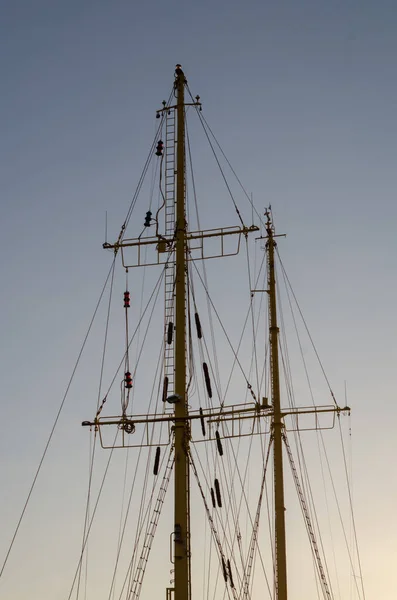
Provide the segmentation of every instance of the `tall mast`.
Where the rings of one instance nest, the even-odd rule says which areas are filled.
[[[267,221],[266,225],[267,235],[266,247],[268,262],[269,322],[270,358],[272,402],[273,406],[272,427],[274,450],[274,494],[275,516],[275,572],[276,600],[287,600],[286,544],[285,521],[284,490],[283,467],[282,440],[283,425],[280,401],[280,383],[279,372],[278,339],[279,331],[277,321],[276,290],[274,259],[274,249],[276,245],[270,213],[266,210]]]
[[[175,394],[177,398],[175,405],[175,498],[174,515],[175,519],[174,540],[175,584],[175,600],[190,600],[190,526],[189,470],[188,453],[189,442],[188,405],[186,393],[186,230],[185,207],[185,116],[184,95],[185,77],[180,65],[176,66],[175,90],[177,97],[177,146],[176,211],[175,236],[176,241],[175,298]]]
[[[235,432],[229,437],[239,437],[241,420],[253,418],[257,422],[258,412],[270,418],[274,455],[275,555],[275,580],[276,600],[287,600],[286,544],[282,445],[285,440],[289,458],[292,459],[284,430],[284,416],[317,413],[340,413],[351,409],[334,407],[295,408],[281,412],[278,343],[279,332],[277,322],[276,289],[274,258],[276,242],[270,211],[266,211],[266,250],[268,265],[269,325],[272,408],[265,402],[242,408],[240,404],[225,412],[222,406],[189,411],[187,391],[187,328],[186,324],[187,304],[187,277],[188,245],[193,240],[192,249],[200,250],[202,259],[236,255],[239,250],[241,237],[260,230],[257,226],[235,226],[210,230],[188,231],[186,220],[185,106],[193,106],[201,110],[200,96],[190,103],[185,101],[185,76],[180,65],[176,65],[174,85],[175,104],[171,106],[164,101],[162,108],[156,111],[157,117],[162,114],[171,115],[166,137],[172,160],[166,162],[166,200],[170,209],[166,215],[166,232],[161,236],[156,228],[156,235],[124,239],[125,222],[115,244],[105,243],[103,247],[117,252],[127,247],[135,249],[131,263],[123,261],[123,268],[166,265],[170,258],[174,259],[170,284],[166,291],[175,295],[175,312],[170,308],[173,318],[165,323],[174,326],[173,364],[171,359],[167,365],[171,371],[174,367],[173,393],[167,397],[168,377],[164,375],[163,400],[174,405],[174,415],[168,412],[143,415],[127,415],[125,409],[119,417],[100,416],[107,397],[106,395],[93,420],[83,421],[82,425],[97,430],[104,448],[153,446],[157,444],[148,433],[139,443],[133,436],[136,426],[143,427],[147,433],[152,426],[160,429],[174,421],[174,516],[173,543],[174,586],[166,589],[166,600],[191,600],[190,513],[189,457],[190,433],[190,422],[195,419],[210,423],[236,422]],[[153,510],[153,517],[142,544],[141,552],[128,598],[138,598],[142,586],[144,575],[169,478],[171,467],[169,462],[157,502]],[[324,590],[328,590],[308,510],[303,506],[314,552],[317,558]],[[114,425],[122,432],[119,445],[105,445],[102,436],[103,427]],[[222,240],[236,235],[238,248],[229,252]],[[207,240],[220,238],[220,249],[204,251]],[[143,250],[149,247],[158,252],[157,259],[147,258]],[[156,451],[154,474],[158,474],[159,446]],[[152,212],[147,212],[144,226],[150,228]],[[131,387],[130,374],[126,372],[124,382],[125,387]],[[156,155],[162,156],[163,143],[159,140]],[[267,420],[259,419],[263,427],[258,433],[265,433]],[[170,111],[176,111],[177,125],[175,141],[174,114]],[[176,166],[174,162],[174,142],[176,142]],[[224,567],[224,557],[221,551],[220,556]],[[174,194],[176,176],[176,197]]]

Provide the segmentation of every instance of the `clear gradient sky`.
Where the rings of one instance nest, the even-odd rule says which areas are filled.
[[[118,233],[154,132],[154,112],[169,91],[176,62],[183,65],[193,92],[200,93],[208,120],[258,207],[273,204],[278,227],[289,234],[281,250],[329,375],[339,394],[346,379],[353,412],[354,502],[368,600],[395,600],[395,570],[397,562],[396,402],[397,316],[397,206],[396,201],[397,157],[397,4],[392,0],[245,0],[138,2],[123,0],[3,0],[0,7],[1,82],[0,123],[1,242],[0,379],[2,384],[0,430],[0,557],[5,553],[110,260],[101,250],[105,210],[109,216],[109,232]],[[61,471],[71,477],[63,443],[56,443],[21,535],[31,532],[36,517],[49,529],[58,509],[50,502],[51,478]],[[9,600],[13,581],[30,558],[18,544],[0,589],[0,599]],[[77,397],[60,425],[60,438],[64,441],[83,418]],[[43,517],[41,494],[48,492]]]

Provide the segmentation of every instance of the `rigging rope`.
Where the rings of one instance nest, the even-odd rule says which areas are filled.
[[[290,289],[298,310],[305,328],[313,349],[326,382],[328,387],[335,406],[338,406],[337,402],[324,368],[313,340],[311,335],[307,324],[302,312],[291,284],[286,272],[283,264],[279,255],[277,248],[276,247],[276,252],[284,275]]]
[[[3,574],[5,568],[25,514],[34,489],[49,447],[51,442],[60,417],[78,366],[81,358],[94,322],[111,274],[114,267],[115,257],[114,257],[110,268],[98,300],[86,333],[71,375],[57,413],[42,455],[40,460],[25,502],[4,560],[0,572],[0,579]]]
[[[110,314],[112,300],[115,268],[115,259],[112,262],[112,270],[109,295],[104,341],[102,353],[100,373],[97,402],[97,414],[98,414],[103,377],[107,343],[109,326]],[[89,478],[88,483],[87,497],[82,540],[82,545],[84,544],[89,518],[91,491],[91,489],[97,437],[95,431],[92,447],[92,453],[90,448]],[[79,596],[82,570],[83,563],[81,561],[79,570],[77,587],[76,598],[78,600]],[[85,597],[87,592],[87,587],[88,553],[86,553],[85,591]]]
[[[129,349],[137,334],[140,329],[140,326],[147,311],[148,311],[150,304],[155,296],[155,304],[158,297],[161,283],[164,276],[164,269],[163,269],[154,287],[146,305],[131,337],[129,341],[128,347]],[[107,398],[112,388],[120,370],[125,360],[125,352],[124,352],[113,377],[108,387],[107,391],[105,395],[105,399]],[[152,306],[152,314],[154,309]]]
[[[305,360],[297,331],[297,327],[288,290],[290,290],[313,349],[334,403],[337,407],[337,403],[329,381],[315,345],[310,333],[306,322],[283,264],[277,250],[276,250],[282,270],[287,292],[288,299],[299,343],[301,354],[313,404],[314,400],[311,385],[309,379]],[[331,471],[322,431],[317,432],[320,437],[331,483],[336,503],[346,547],[352,571],[354,574],[354,568],[353,559],[350,551],[345,528],[343,521],[339,503]],[[338,417],[338,423],[340,430],[342,448],[349,499],[349,504],[353,525],[353,532],[358,558],[361,586],[362,597],[365,600],[365,592],[363,582],[359,552],[355,526],[350,486],[348,479],[346,459],[342,435],[339,414]],[[353,577],[359,599],[361,596],[356,578]]]
[[[87,531],[85,539],[83,541],[82,547],[79,559],[71,586],[69,594],[67,600],[70,600],[72,595],[73,591],[83,558],[85,549],[88,541],[91,529],[102,493],[104,485],[108,472],[115,447],[115,446],[119,432],[117,428],[116,433],[103,476],[96,500]]]
[[[247,558],[246,573],[246,585],[244,588],[244,599],[249,600],[249,581],[250,581],[253,564],[254,552],[257,541],[259,525],[263,496],[265,485],[267,469],[273,438],[270,437],[267,454],[265,459],[258,503],[255,517],[254,526],[252,532],[249,550]],[[271,598],[271,591],[268,579],[265,572],[266,583],[268,588],[269,595]]]
[[[336,491],[334,480],[332,474],[330,465],[328,455],[325,448],[325,443],[322,435],[321,438],[322,443],[328,472],[337,508],[343,534],[351,568],[354,574],[354,565],[350,550],[346,532],[342,516],[339,500]],[[357,581],[357,580],[354,576],[354,580],[358,597],[361,598],[361,596]]]
[[[356,528],[354,515],[352,498],[349,479],[348,472],[346,456],[343,438],[340,420],[340,416],[338,414],[338,422],[342,448],[344,464],[344,468],[346,479],[349,501],[349,506],[351,514],[352,524],[353,528],[353,532],[357,554],[358,565],[359,569],[361,585],[362,588],[363,600],[365,600],[365,594],[362,569],[359,548]],[[354,576],[354,569],[353,574]]]
[[[205,284],[197,267],[193,261],[193,263],[195,268],[209,301],[214,311],[220,325],[228,343],[235,357],[236,361],[247,384],[248,389],[251,389],[252,387],[245,374],[244,370],[235,350],[234,349],[230,339],[223,324],[221,320],[218,312],[211,298],[209,293],[208,288]]]
[[[223,170],[210,138],[206,129],[204,126],[203,119],[202,115],[197,106],[195,106],[197,114],[201,123],[208,142],[211,148],[214,157],[220,171],[225,184],[233,204],[238,217],[240,221],[242,226],[245,227],[244,222],[233,195],[230,187]],[[191,94],[189,89],[190,96]]]
[[[338,573],[336,565],[336,559],[332,528],[330,521],[329,507],[328,503],[327,492],[325,481],[323,464],[320,445],[320,438],[323,442],[324,453],[327,454],[323,438],[323,434],[322,430],[316,428],[318,453],[320,461],[320,465],[325,496],[326,507],[328,516],[329,531],[332,545],[334,568],[335,568],[336,580],[339,597],[340,597],[340,590]],[[311,399],[313,407],[315,407],[315,402],[312,385],[310,379],[305,357],[292,304],[289,288],[286,279],[284,270],[283,272],[283,277],[289,306],[293,322],[302,362]],[[314,503],[308,476],[306,462],[304,457],[301,437],[299,434],[296,444],[299,458],[299,447],[303,458],[304,466],[304,470],[312,502],[314,506]],[[318,531],[319,531],[319,528],[316,511],[314,509],[314,514]],[[323,553],[325,555],[321,537],[320,535],[320,540]],[[327,564],[327,575],[330,580],[330,577]]]
[[[171,445],[168,459],[165,470],[156,501],[148,527],[146,531],[139,560],[133,580],[133,584],[129,591],[127,598],[129,600],[133,598],[138,600],[141,590],[144,576],[152,545],[164,502],[175,458],[173,453],[174,447]]]
[[[123,241],[127,227],[129,222],[138,197],[142,187],[144,179],[145,179],[150,162],[152,159],[154,149],[157,143],[159,133],[162,129],[165,116],[165,111],[161,114],[161,119],[154,138],[147,158],[142,172],[135,191],[129,208],[125,219],[122,226],[116,244],[116,248]],[[172,90],[165,106],[169,106],[173,92]]]
[[[262,226],[265,227],[265,223],[262,218],[261,214],[256,209],[252,200],[243,185],[236,172],[232,166],[216,137],[202,113],[202,112],[196,105],[195,107],[196,111],[213,153],[217,163],[221,171],[223,177],[232,199],[235,205],[236,210],[242,223],[242,220],[239,212],[224,175],[214,149],[207,132],[207,128],[210,133],[224,158],[249,202],[253,211],[255,212]],[[192,94],[188,86],[187,85],[188,92],[192,100],[194,101]]]
[[[136,555],[136,551],[143,529],[144,522],[149,510],[155,487],[155,481],[153,484],[152,490],[148,505],[145,513],[143,512],[144,508],[144,504],[147,487],[150,459],[150,451],[147,463],[140,506],[137,521],[137,526],[133,553],[127,573],[125,577],[122,589],[120,594],[120,598],[126,586],[129,590],[131,586],[132,571],[134,567],[134,562]],[[122,546],[126,530],[127,522],[129,515],[139,466],[143,448],[143,442],[146,437],[145,430],[142,433],[142,438],[133,479],[130,491],[125,515],[121,533],[119,540],[117,554],[114,568],[112,581],[109,593],[109,600],[111,599],[112,588],[114,591],[116,574]],[[149,406],[148,410],[150,411],[150,407],[153,400],[155,381],[158,376],[163,347],[161,345],[157,367],[151,394]],[[151,436],[150,443],[153,442],[154,429]],[[130,582],[127,586],[127,578],[130,578]],[[161,437],[161,429],[159,435]]]
[[[257,344],[256,336],[254,315],[253,306],[253,301],[251,267],[249,257],[248,238],[246,235],[245,240],[247,264],[248,279],[250,295],[250,306],[251,320],[253,340],[253,359],[255,366],[255,371],[257,386],[257,397],[261,398],[260,397],[259,378],[258,367]]]
[[[220,565],[225,564],[226,564],[227,560],[223,550],[219,535],[216,529],[215,524],[208,506],[204,492],[198,474],[191,452],[189,450],[189,461],[199,489],[204,505],[208,520],[210,525],[211,531],[218,549],[218,553],[220,558]],[[226,586],[228,595],[230,598],[230,594],[229,587],[233,596],[234,600],[237,600],[237,593],[235,587]]]
[[[302,504],[303,512],[307,511],[307,515],[315,524],[319,538],[322,553],[324,558],[325,574],[326,578],[330,581],[330,576],[321,534],[311,486],[307,466],[306,459],[304,454],[302,441],[298,420],[294,429],[294,434],[301,480],[301,484],[297,485],[298,496],[300,494],[300,490],[299,486],[301,486],[302,497],[305,504],[305,509]],[[282,355],[282,362],[285,374],[285,381],[287,389],[289,404],[292,409],[296,408],[295,396],[292,382],[292,378],[287,341],[285,333],[284,318],[281,303],[280,304],[280,315],[282,336],[285,352],[285,360],[283,350],[280,343],[280,351]],[[286,280],[284,275],[284,281],[297,337],[299,346],[304,364],[306,368],[302,347],[298,331]],[[316,554],[313,552],[313,560],[315,568],[319,569],[316,560]],[[310,380],[306,370],[306,375],[310,391],[312,390]],[[279,290],[279,284],[277,281],[278,291],[278,297],[281,298],[281,294]],[[307,530],[310,538],[310,527],[307,526]],[[312,401],[314,406],[314,399],[312,395]]]
[[[325,573],[315,535],[305,498],[294,462],[290,446],[285,431],[282,435],[287,451],[294,480],[306,525],[313,552],[315,556],[320,579],[322,585],[324,596],[329,600],[333,598],[332,590],[328,584]]]

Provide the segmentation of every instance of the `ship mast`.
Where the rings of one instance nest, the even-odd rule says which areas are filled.
[[[280,403],[280,389],[278,343],[279,330],[277,322],[276,287],[274,257],[274,250],[276,246],[270,212],[266,210],[267,221],[266,225],[267,237],[266,248],[268,264],[269,323],[270,357],[271,387],[273,411],[272,418],[272,428],[274,459],[274,495],[275,517],[275,578],[276,600],[287,600],[286,540],[285,525],[283,458],[282,448],[283,440],[283,416]]]
[[[176,69],[175,89],[177,97],[177,155],[175,244],[176,248],[175,279],[175,393],[176,397],[175,408],[175,468],[174,477],[175,495],[174,514],[175,520],[174,543],[175,579],[174,594],[175,600],[190,600],[190,514],[188,450],[189,442],[188,404],[186,390],[186,230],[185,207],[185,115],[184,96],[185,76],[179,64]]]
[[[168,397],[165,385],[163,400],[174,406],[173,413],[138,415],[127,415],[125,410],[121,416],[113,417],[100,416],[105,400],[97,411],[94,421],[83,421],[82,426],[93,427],[98,431],[103,448],[155,446],[149,434],[149,429],[173,422],[174,440],[174,522],[172,535],[173,541],[174,586],[166,589],[166,600],[191,600],[191,592],[189,447],[191,442],[191,422],[197,418],[202,422],[237,422],[249,418],[257,419],[258,413],[271,419],[271,432],[274,454],[275,555],[275,600],[287,600],[286,543],[283,468],[283,442],[287,443],[285,433],[284,419],[288,414],[296,417],[301,414],[339,413],[350,409],[336,406],[292,408],[288,410],[281,410],[278,345],[279,333],[277,321],[276,288],[274,257],[276,245],[274,229],[270,211],[266,211],[266,250],[268,266],[269,321],[271,387],[272,407],[266,403],[243,407],[237,405],[226,412],[223,407],[189,410],[186,385],[187,365],[187,320],[187,280],[188,247],[191,242],[202,260],[236,255],[239,251],[241,237],[260,230],[257,226],[234,226],[208,230],[188,231],[186,219],[185,106],[192,106],[201,111],[199,95],[192,103],[185,102],[186,79],[180,64],[175,69],[174,92],[177,103],[171,106],[164,101],[163,107],[156,112],[157,116],[176,110],[177,124],[177,139],[171,142],[173,158],[173,143],[176,142],[176,166],[172,159],[168,177],[172,180],[167,198],[175,209],[175,217],[166,222],[166,235],[142,236],[135,238],[124,238],[124,224],[116,244],[105,243],[103,247],[117,252],[121,249],[124,268],[166,264],[170,258],[175,258],[171,287],[175,300],[174,327],[172,321],[167,324],[175,331],[173,365],[173,393]],[[155,507],[152,525],[144,541],[129,598],[138,599],[160,511]],[[101,430],[111,425],[116,426],[122,433],[120,445],[105,445]],[[303,497],[302,501],[311,535],[312,548],[317,558],[324,588],[328,590],[314,534]],[[231,236],[237,239],[237,250],[228,251],[222,240]],[[146,441],[137,442],[133,435],[137,426],[144,429]],[[220,239],[220,249],[212,251],[206,247],[207,240]],[[131,262],[125,260],[124,249],[129,247],[138,251]],[[157,250],[157,258],[146,260],[143,247]],[[162,156],[163,141],[159,140],[157,156]],[[146,216],[145,227],[150,227],[151,211]],[[239,426],[231,437],[240,436]],[[170,128],[173,137],[174,128],[172,116]],[[176,179],[176,197],[174,197],[174,175]],[[220,557],[223,565],[226,558],[221,553]],[[168,384],[168,376],[163,381]],[[265,418],[259,421],[265,424]]]

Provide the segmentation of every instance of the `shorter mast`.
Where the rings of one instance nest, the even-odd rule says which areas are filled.
[[[287,578],[286,555],[285,511],[284,498],[283,457],[282,451],[283,415],[281,411],[278,345],[279,330],[277,322],[276,287],[274,256],[274,250],[276,246],[270,212],[267,210],[265,214],[267,218],[266,227],[267,237],[266,248],[268,264],[269,323],[271,388],[273,411],[271,427],[274,446],[274,494],[275,516],[275,576],[276,600],[287,600]]]

